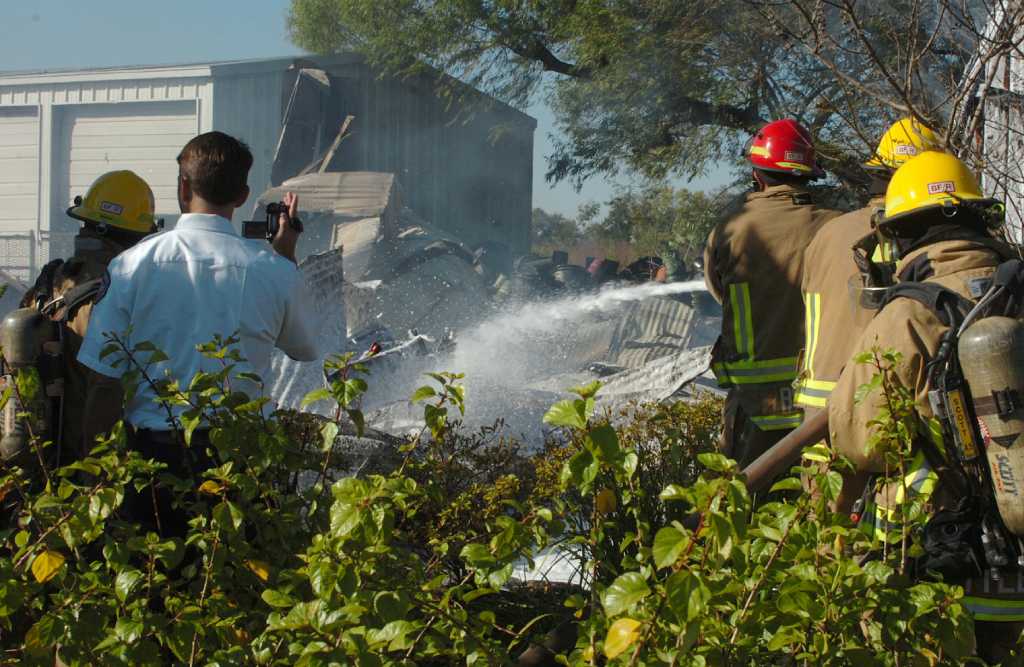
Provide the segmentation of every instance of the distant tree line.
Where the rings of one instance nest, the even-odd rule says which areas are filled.
[[[592,202],[582,205],[574,217],[535,208],[533,212],[533,246],[536,252],[544,254],[554,249],[569,249],[584,241],[613,244],[617,242],[628,243],[637,256],[649,255],[664,256],[671,253],[686,261],[698,258],[709,231],[727,212],[736,200],[736,191],[726,188],[710,193],[677,188],[664,184],[657,184],[621,192],[603,205]]]

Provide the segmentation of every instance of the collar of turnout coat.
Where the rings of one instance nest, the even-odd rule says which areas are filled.
[[[964,271],[995,266],[1014,255],[1012,249],[1006,244],[996,239],[977,238],[971,239],[941,241],[918,248],[899,260],[896,269],[900,281],[921,281],[933,278],[940,278]]]

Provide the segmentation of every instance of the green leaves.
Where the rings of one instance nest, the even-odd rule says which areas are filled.
[[[332,421],[324,423],[320,428],[321,446],[321,451],[326,452],[330,451],[334,445],[340,430],[338,424]]]
[[[714,453],[703,453],[698,455],[699,462],[707,469],[718,472],[724,472],[736,469],[736,464],[722,454]]]
[[[606,614],[611,617],[630,611],[633,607],[645,598],[651,591],[643,575],[638,572],[628,572],[619,576],[601,595],[601,600]]]
[[[563,486],[577,486],[584,494],[589,494],[600,470],[600,463],[593,455],[589,449],[581,449],[569,459],[563,467],[561,478]]]
[[[906,663],[936,655],[952,663],[968,653],[971,620],[958,601],[963,591],[943,584],[912,581],[899,571],[894,549],[861,566],[851,555],[865,553],[871,540],[826,506],[842,485],[835,456],[826,449],[809,448],[802,473],[813,476],[818,495],[804,495],[795,476],[776,487],[787,492],[755,505],[730,461],[712,450],[719,426],[718,402],[639,407],[622,421],[592,416],[597,383],[576,389],[577,397],[559,404],[570,427],[547,450],[526,455],[487,430],[480,437],[455,429],[453,416],[466,399],[455,374],[434,374],[431,386],[416,393],[435,437],[406,440],[394,460],[353,461],[339,439],[338,421],[283,411],[267,416],[224,386],[228,374],[207,373],[186,391],[169,382],[160,388],[180,404],[196,404],[181,422],[210,424],[210,447],[220,463],[201,475],[173,475],[127,448],[122,426],[72,466],[50,471],[50,484],[12,465],[0,477],[3,501],[18,517],[0,537],[0,627],[10,633],[7,658],[27,663],[52,662],[55,644],[67,664],[498,664],[541,632],[538,621],[573,612],[582,642],[567,658],[572,665],[604,656],[613,663],[715,665],[728,647],[728,660],[740,664],[848,664],[850,658]],[[136,526],[122,507],[128,494],[145,499],[155,479],[172,500],[170,517],[188,524],[183,538],[161,539],[151,526]],[[566,566],[586,588],[522,585],[511,578],[523,570],[545,571],[553,561]],[[344,360],[328,391],[338,415],[356,420],[357,408],[340,406],[357,366]],[[230,362],[232,354],[217,343],[203,352]]]
[[[437,396],[437,392],[431,387],[426,385],[418,388],[413,394],[410,399],[410,402],[417,403]]]
[[[307,393],[301,402],[301,407],[305,408],[316,402],[329,400],[332,398],[332,394],[330,390],[326,388],[318,388],[320,389],[313,390]]]
[[[698,619],[704,612],[707,604],[711,598],[711,592],[701,578],[689,572],[683,571],[672,574],[665,583],[665,588],[668,605],[680,623],[687,623]]]
[[[238,505],[230,501],[224,500],[213,508],[213,517],[219,526],[223,528],[229,527],[236,531],[240,528],[244,519],[244,513]]]
[[[547,412],[543,418],[543,422],[553,426],[580,429],[586,428],[587,418],[586,403],[582,400],[565,400],[555,403]]]
[[[115,580],[115,595],[120,602],[124,603],[143,579],[145,575],[141,571],[133,569],[129,569],[123,571],[118,574]]]
[[[295,599],[288,595],[280,591],[272,589],[266,589],[261,594],[261,598],[264,602],[272,607],[279,608],[290,608],[296,604]]]
[[[658,530],[654,540],[652,552],[655,564],[659,568],[671,567],[677,560],[690,540],[685,533],[674,526],[668,526]]]

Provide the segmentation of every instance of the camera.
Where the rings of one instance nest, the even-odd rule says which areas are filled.
[[[263,238],[270,243],[277,234],[279,229],[279,217],[284,213],[287,217],[288,210],[286,204],[279,202],[271,202],[265,206],[265,219],[245,221],[242,222],[242,233],[245,238]],[[299,233],[303,232],[303,226],[298,217],[288,217],[290,227]]]

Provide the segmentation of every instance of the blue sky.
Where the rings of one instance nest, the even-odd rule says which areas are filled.
[[[295,55],[301,52],[289,42],[284,22],[289,0],[72,0],[4,0],[4,33],[0,42],[0,70],[20,70],[93,67],[245,59]],[[603,202],[613,195],[617,186],[629,185],[629,178],[612,181],[597,177],[587,182],[579,194],[566,184],[552,186],[544,181],[545,157],[551,152],[550,134],[555,131],[551,111],[539,102],[525,110],[539,120],[535,141],[534,206],[572,215],[581,203],[591,200]],[[727,183],[729,174],[722,170],[687,185],[695,190]]]

